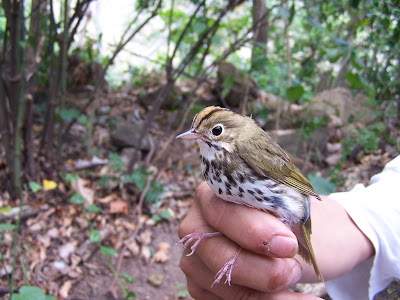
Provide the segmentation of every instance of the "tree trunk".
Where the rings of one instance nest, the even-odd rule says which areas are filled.
[[[253,22],[257,24],[255,28],[253,40],[253,44],[251,62],[251,69],[262,73],[266,73],[267,69],[267,53],[268,31],[269,27],[268,18],[268,11],[264,0],[253,0],[253,7],[252,11],[253,17]],[[258,21],[263,17],[264,21]]]

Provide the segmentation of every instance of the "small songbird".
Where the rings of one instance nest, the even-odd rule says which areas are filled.
[[[316,261],[310,238],[311,232],[310,203],[308,196],[313,196],[321,200],[309,181],[291,161],[286,153],[252,118],[237,114],[225,108],[211,106],[205,108],[194,117],[191,129],[177,136],[182,139],[192,139],[197,141],[200,149],[201,170],[206,181],[215,194],[223,200],[259,209],[271,213],[282,221],[291,229],[300,223],[302,237],[297,237],[305,241],[305,245],[299,243],[299,254],[307,263],[312,264],[317,275],[322,281],[323,278]],[[199,243],[206,238],[219,235],[221,233],[193,233],[184,237],[178,242],[187,247],[192,241],[196,240],[189,255],[193,254]],[[241,249],[239,249],[233,258],[227,262],[217,274],[213,284],[218,283],[225,274],[227,283],[230,284],[233,267]]]

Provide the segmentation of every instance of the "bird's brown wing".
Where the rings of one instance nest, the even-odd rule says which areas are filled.
[[[247,143],[238,143],[236,146],[240,157],[258,174],[275,180],[293,188],[306,195],[312,195],[320,199],[309,181],[291,161],[285,151],[265,133],[262,139],[250,139],[245,142]]]

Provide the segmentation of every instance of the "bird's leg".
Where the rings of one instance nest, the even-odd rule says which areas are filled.
[[[226,279],[224,283],[228,283],[229,287],[231,284],[231,278],[233,269],[236,261],[242,249],[243,248],[239,248],[239,249],[231,259],[225,263],[225,264],[218,272],[215,277],[217,277],[216,278],[211,287],[213,287],[213,285],[220,282],[224,275],[226,276]]]
[[[195,251],[200,242],[208,238],[222,235],[223,234],[219,232],[216,232],[212,233],[195,233],[189,234],[185,236],[179,241],[174,245],[183,244],[184,249],[186,249],[192,241],[196,240],[196,242],[192,245],[190,249],[193,250],[186,256],[191,256]]]

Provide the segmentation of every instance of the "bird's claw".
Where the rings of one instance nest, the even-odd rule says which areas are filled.
[[[185,236],[175,244],[175,246],[181,244],[182,244],[184,249],[186,249],[192,241],[196,240],[194,244],[190,247],[191,251],[187,256],[191,256],[195,251],[200,242],[208,238],[217,236],[222,235],[220,232],[215,232],[213,233],[195,233],[189,234]]]

